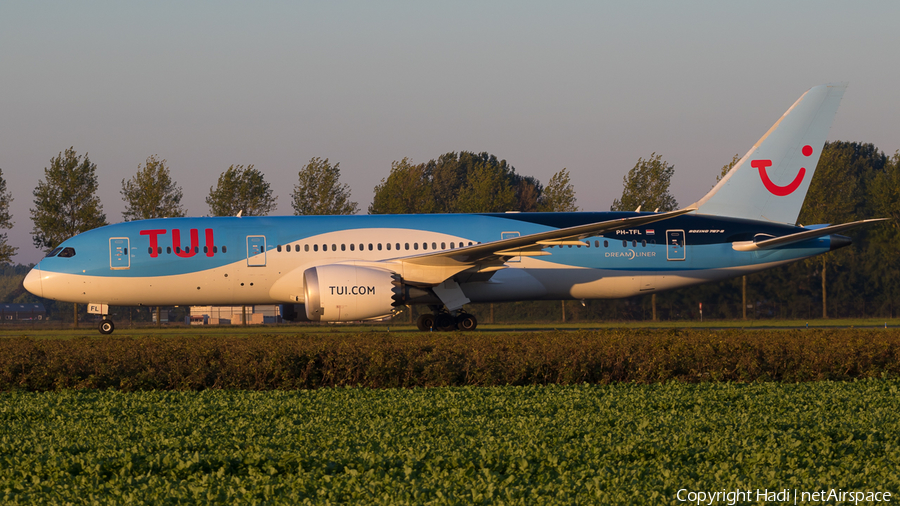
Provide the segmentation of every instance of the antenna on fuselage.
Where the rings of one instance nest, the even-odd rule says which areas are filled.
[[[236,217],[240,218],[242,215],[242,210],[238,210],[240,211],[236,214]]]

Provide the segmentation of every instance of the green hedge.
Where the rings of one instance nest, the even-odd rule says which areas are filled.
[[[900,372],[900,332],[885,330],[711,331],[664,331],[627,331],[445,334],[265,335],[246,337],[183,337],[89,338],[62,340],[16,338],[0,340],[0,389],[40,391],[75,388],[118,389],[123,391],[230,389],[262,390],[352,386],[379,388],[426,386],[570,384],[626,382],[782,381],[789,382],[895,376]]]

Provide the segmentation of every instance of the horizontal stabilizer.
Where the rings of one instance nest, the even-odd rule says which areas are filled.
[[[865,225],[873,224],[888,220],[890,218],[882,218],[878,219],[871,219],[824,227],[779,237],[770,238],[758,241],[746,241],[736,242],[732,244],[733,249],[739,251],[753,251],[770,249],[800,242],[841,232],[846,230]]]

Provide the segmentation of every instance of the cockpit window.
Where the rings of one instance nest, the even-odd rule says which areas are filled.
[[[58,247],[54,249],[46,255],[46,258],[48,258],[56,256],[63,248],[62,247]]]
[[[75,256],[76,253],[74,248],[69,247],[65,247],[62,251],[58,253],[58,257],[65,258],[69,258]]]

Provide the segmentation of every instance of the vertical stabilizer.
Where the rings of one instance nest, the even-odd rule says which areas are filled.
[[[706,196],[693,205],[700,213],[792,224],[796,222],[828,134],[847,83],[819,85],[804,93]]]

